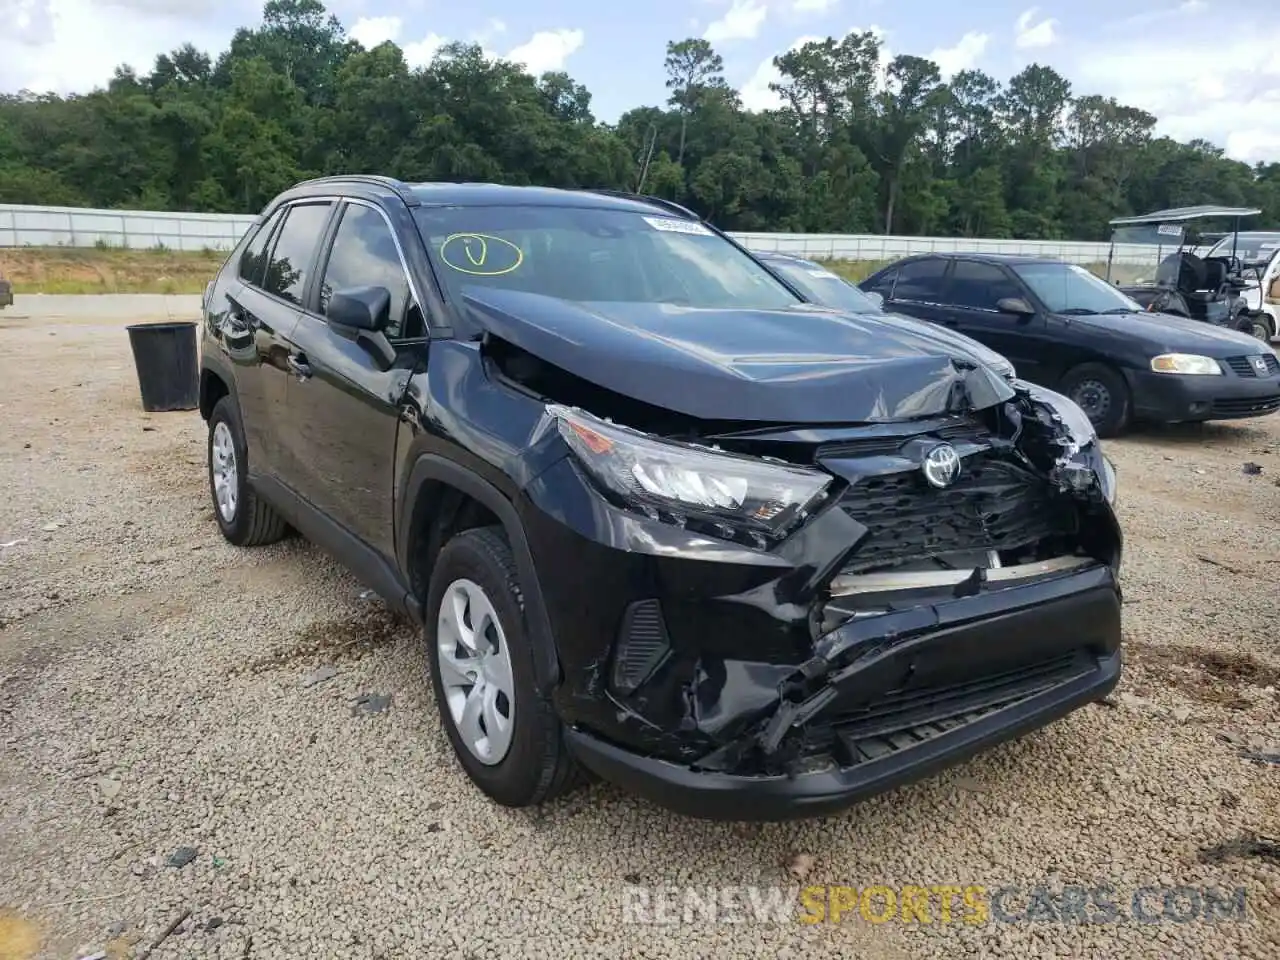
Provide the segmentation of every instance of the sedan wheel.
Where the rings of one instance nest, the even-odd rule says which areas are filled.
[[[1096,379],[1088,378],[1078,382],[1071,393],[1070,397],[1094,423],[1104,422],[1112,407],[1113,399],[1107,385]]]
[[[436,651],[440,680],[449,713],[461,741],[476,759],[487,766],[502,762],[511,745],[515,715],[515,690],[511,657],[506,636],[492,601],[478,584],[468,579],[457,579],[446,588],[437,616]]]

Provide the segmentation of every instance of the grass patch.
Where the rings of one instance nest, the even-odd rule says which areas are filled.
[[[0,249],[0,272],[11,284],[15,294],[127,294],[135,293],[200,294],[228,255],[221,251],[136,250],[117,248],[22,247]]]

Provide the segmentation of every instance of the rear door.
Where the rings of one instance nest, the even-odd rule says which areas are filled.
[[[413,367],[426,362],[427,344],[424,316],[391,221],[377,205],[350,198],[344,202],[295,335],[294,362],[306,371],[289,385],[290,423],[301,467],[298,492],[331,519],[387,557],[394,557],[393,516],[394,457],[401,399]],[[332,330],[323,314],[334,291],[363,286],[380,286],[391,295],[390,324],[385,332],[397,355],[393,365],[385,370],[367,347]]]
[[[297,321],[298,311],[281,306],[263,290],[271,247],[288,210],[283,207],[272,214],[248,242],[233,266],[234,275],[218,288],[221,296],[211,299],[211,311],[218,308],[220,315],[215,318],[227,356],[235,366],[236,396],[245,437],[249,469],[254,476],[278,476],[283,464],[278,438],[283,420],[288,372],[284,360],[287,355],[287,339]]]
[[[294,351],[292,338],[300,320],[302,299],[319,245],[334,205],[332,200],[298,201],[284,208],[254,285],[245,287],[238,300],[259,344],[264,383],[263,412],[255,426],[246,415],[246,432],[256,437],[260,459],[250,456],[250,470],[256,474],[267,472],[291,487],[299,469],[287,409],[287,387],[295,374],[290,357]]]
[[[942,322],[1007,357],[1022,377],[1033,380],[1044,370],[1045,318],[1039,315],[1029,316],[1001,312],[996,304],[1003,298],[1021,298],[1034,305],[1034,300],[1006,267],[990,262],[958,259],[953,261],[944,296],[946,302]]]
[[[946,276],[950,261],[939,257],[926,257],[901,263],[897,268],[895,277],[887,293],[880,285],[874,289],[885,297],[885,309],[935,323],[944,323],[946,318],[943,297]]]

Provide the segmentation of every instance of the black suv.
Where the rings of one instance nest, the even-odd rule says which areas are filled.
[[[391,604],[424,624],[438,711],[463,768],[488,795],[506,805],[536,804],[564,790],[582,767],[681,812],[732,819],[777,819],[832,810],[1039,726],[1107,693],[1120,677],[1120,532],[1113,513],[1115,478],[1087,418],[1065,397],[996,373],[928,328],[815,307],[726,236],[680,207],[647,197],[484,184],[409,184],[365,175],[301,183],[271,202],[206,291],[200,408],[209,426],[209,474],[217,521],[232,544],[266,544],[293,528],[337,556]]]

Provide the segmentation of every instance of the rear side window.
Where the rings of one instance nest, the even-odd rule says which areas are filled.
[[[332,205],[328,203],[297,204],[288,210],[285,221],[278,234],[269,259],[263,289],[279,297],[300,305],[311,265]]]
[[[897,275],[897,269],[888,269],[860,286],[864,291],[877,293],[886,299],[890,297]]]
[[[1020,287],[1000,268],[992,264],[972,261],[957,261],[953,269],[947,293],[947,303],[957,306],[997,311],[997,303],[1001,298],[1023,296]]]
[[[240,279],[248,283],[258,286],[262,284],[266,261],[266,248],[273,232],[283,215],[283,211],[279,209],[257,231],[245,247],[240,257],[238,271]]]
[[[927,259],[906,263],[899,267],[896,285],[893,290],[893,299],[934,303],[942,302],[943,279],[948,261],[940,259]]]

